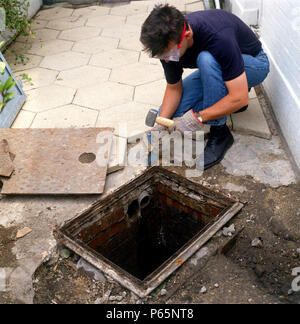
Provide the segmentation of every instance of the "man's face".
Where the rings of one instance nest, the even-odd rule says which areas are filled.
[[[180,43],[179,44],[175,43],[177,42],[171,41],[168,47],[164,52],[163,54],[158,56],[159,59],[164,60],[168,63],[170,61],[179,61],[180,57],[182,57],[188,48],[188,41],[186,37],[186,26],[185,26],[183,31]]]

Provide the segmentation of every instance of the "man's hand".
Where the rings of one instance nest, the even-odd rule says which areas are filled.
[[[179,130],[181,133],[188,132],[192,132],[201,130],[204,126],[204,125],[199,119],[195,112],[191,109],[181,117],[176,120],[175,123],[175,130]]]

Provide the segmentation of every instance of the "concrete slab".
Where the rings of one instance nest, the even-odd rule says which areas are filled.
[[[135,63],[137,63],[139,58],[139,52],[119,49],[115,49],[111,50],[105,51],[104,52],[92,55],[89,65],[90,65],[107,68],[111,69],[120,67]]]
[[[114,16],[108,15],[104,15],[100,17],[102,18],[100,20],[99,17],[94,17],[88,18],[87,23],[86,21],[86,26],[95,27],[104,28],[111,25],[115,26],[121,24],[123,24],[125,21],[125,17],[121,16]]]
[[[143,104],[134,102],[130,102],[121,105],[117,105],[103,111],[101,111],[96,125],[97,127],[101,127],[104,125],[115,128],[114,134],[122,137],[130,139],[138,137],[150,128],[145,126],[145,119],[148,112],[150,108],[150,105]]]
[[[139,35],[134,35],[136,36],[129,37],[125,37],[121,39],[119,44],[118,48],[122,49],[131,50],[140,51],[144,48],[139,40]]]
[[[79,53],[75,52],[66,52],[58,54],[46,56],[42,61],[40,65],[40,67],[51,69],[59,71],[62,71],[86,65],[90,59],[90,55],[88,54]]]
[[[29,54],[24,57],[24,61],[22,61],[18,58],[16,58],[15,54],[11,53],[7,55],[5,55],[5,57],[13,72],[27,71],[27,70],[38,67],[41,62],[43,58],[42,56],[34,55]]]
[[[72,15],[72,14],[74,10],[72,9],[60,7],[55,7],[53,8],[42,10],[36,15],[36,18],[43,20],[54,20],[62,18],[66,18]]]
[[[110,70],[102,68],[89,66],[84,66],[60,72],[55,83],[55,84],[76,89],[83,88],[97,84],[101,83],[108,80],[110,74]]]
[[[270,139],[272,135],[269,128],[266,120],[263,113],[259,102],[257,98],[249,99],[249,105],[248,109],[244,112],[237,114],[232,114],[233,130],[246,134],[252,135],[263,138]]]
[[[116,136],[113,136],[112,147],[111,146],[110,156],[107,173],[109,174],[115,172],[124,168],[126,164],[127,156],[127,139],[125,138],[120,137]]]
[[[101,16],[108,15],[111,9],[103,6],[90,6],[88,7],[78,8],[73,11],[72,16],[76,16],[91,17],[96,17]]]
[[[73,28],[71,29],[62,31],[59,36],[58,38],[63,40],[78,41],[93,38],[99,36],[102,30],[101,28],[93,27],[88,27],[85,26],[81,27]]]
[[[144,3],[143,4],[139,4],[136,2],[131,2],[130,4],[126,6],[116,7],[111,9],[110,13],[111,15],[128,16],[134,15],[147,12],[148,8],[148,5]]]
[[[41,19],[35,18],[31,25],[32,30],[35,31],[40,29],[45,28],[48,23],[48,21],[47,20],[43,20]]]
[[[117,48],[118,44],[119,44],[119,40],[117,39],[105,37],[95,37],[97,38],[86,39],[76,42],[72,50],[76,52],[84,53],[89,54],[97,54],[97,53],[112,49]]]
[[[37,114],[29,111],[21,110],[18,115],[13,124],[11,127],[12,128],[30,128],[31,125],[36,115]]]
[[[26,79],[23,78],[23,71],[21,72],[16,73],[16,76],[20,78],[22,80],[23,88],[24,91],[30,90],[42,87],[51,85],[55,81],[58,74],[58,72],[52,70],[40,68],[35,68],[33,69],[28,69],[25,74],[27,75],[30,80]]]
[[[126,22],[127,24],[136,25],[141,27],[144,22],[147,18],[149,14],[150,13],[141,13],[143,14],[138,14],[130,16],[128,16]]]
[[[74,104],[99,110],[105,110],[110,109],[124,103],[129,102],[133,99],[134,88],[130,86],[112,82],[103,82],[103,83],[81,89],[78,90],[74,99]],[[105,112],[109,115],[112,113],[109,111]]]
[[[121,24],[110,26],[108,25],[104,27],[101,36],[110,37],[121,39],[121,38],[128,37],[139,36],[140,34],[140,26],[127,23],[123,23]]]
[[[87,18],[83,17],[75,17],[71,16],[73,17],[68,17],[60,19],[52,20],[47,24],[47,28],[49,28],[61,31],[68,29],[84,26],[86,22]]]
[[[17,39],[18,42],[32,43],[36,42],[39,43],[47,41],[56,39],[59,33],[59,31],[51,29],[46,28],[43,28],[36,30],[32,36],[26,36],[20,35]]]
[[[50,85],[52,86],[44,87],[28,91],[27,94],[27,100],[23,108],[25,110],[33,112],[40,112],[61,106],[71,104],[76,90],[69,88],[56,85]]]
[[[139,62],[144,63],[144,64],[157,65],[161,66],[160,60],[150,57],[151,56],[147,53],[143,51],[140,52],[140,57]]]
[[[65,52],[70,51],[74,44],[74,42],[56,39],[52,40],[40,42],[34,42],[26,52],[26,53],[43,56],[48,56],[57,54],[63,52]]]
[[[155,65],[145,65],[141,63],[137,63],[122,67],[115,69],[113,69],[110,78],[111,81],[119,82],[125,84],[131,85],[132,86],[136,86],[152,82],[164,78],[163,72],[161,68]]]
[[[37,114],[30,128],[60,128],[77,127],[81,128],[88,127],[94,127],[98,116],[98,112],[97,111],[81,107],[74,105],[68,105],[48,110]]]
[[[134,101],[147,104],[151,104],[156,106],[160,106],[162,104],[164,93],[166,87],[166,83],[165,79],[161,79],[163,80],[160,80],[149,83],[142,85],[136,87],[134,98]]]

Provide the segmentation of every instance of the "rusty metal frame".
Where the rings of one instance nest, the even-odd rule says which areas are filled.
[[[80,215],[68,221],[59,229],[55,230],[55,234],[62,244],[66,246],[82,257],[90,263],[142,298],[148,295],[185,262],[196,252],[229,221],[242,209],[244,205],[240,203],[184,178],[174,173],[160,167],[152,167],[143,174],[131,182],[124,185],[111,195],[102,200],[96,202],[88,209]],[[92,249],[82,242],[74,238],[74,233],[79,230],[75,222],[92,223],[96,213],[95,210],[105,209],[108,204],[112,204],[114,200],[119,199],[133,190],[133,188],[148,181],[154,177],[158,178],[165,177],[172,179],[176,179],[177,183],[186,185],[203,196],[214,200],[218,203],[224,206],[223,211],[216,217],[214,221],[182,247],[178,252],[166,261],[143,281],[139,280],[104,257]]]

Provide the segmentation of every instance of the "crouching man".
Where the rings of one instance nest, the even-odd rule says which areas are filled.
[[[241,112],[247,109],[248,101],[248,93],[251,88],[261,83],[267,76],[269,72],[269,63],[267,55],[263,51],[261,43],[249,27],[236,16],[223,10],[210,10],[195,12],[185,16],[174,7],[167,4],[156,6],[144,23],[142,27],[140,40],[144,46],[144,50],[148,52],[150,56],[160,60],[164,70],[167,84],[163,101],[160,111],[160,116],[171,119],[176,118],[176,127],[180,132],[201,130],[205,123],[211,126],[208,141],[204,151],[204,169],[208,169],[221,161],[235,140],[226,124],[227,116],[233,113]],[[183,68],[198,69],[182,81]],[[162,126],[157,126],[155,130],[160,130]]]

